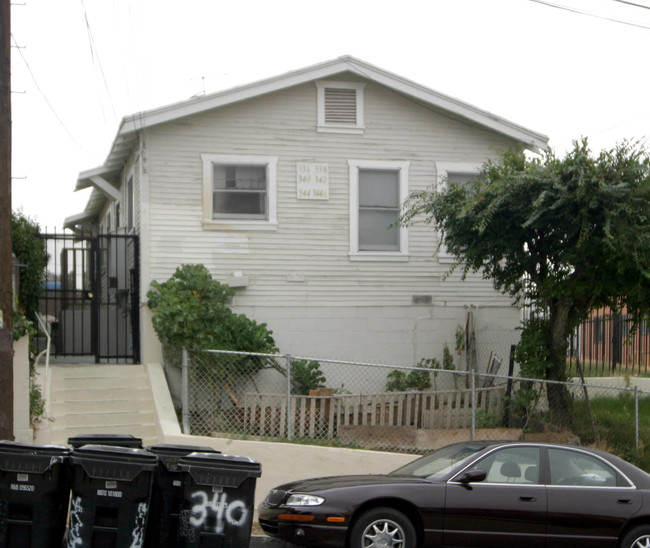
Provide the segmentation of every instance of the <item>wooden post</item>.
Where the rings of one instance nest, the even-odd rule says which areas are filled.
[[[10,0],[0,0],[0,439],[13,440],[13,330],[12,313],[13,307],[12,278],[11,201],[11,80],[10,57]]]

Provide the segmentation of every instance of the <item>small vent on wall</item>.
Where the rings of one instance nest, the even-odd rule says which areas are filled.
[[[325,121],[327,123],[357,124],[357,93],[355,89],[337,88],[325,88],[324,93]]]
[[[412,295],[412,304],[432,304],[432,296],[430,295]]]

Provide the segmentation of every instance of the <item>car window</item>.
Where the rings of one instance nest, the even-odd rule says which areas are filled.
[[[443,476],[455,468],[471,458],[478,452],[484,449],[485,445],[470,443],[460,443],[447,446],[426,455],[392,472],[391,475],[404,475],[435,479]]]
[[[549,456],[551,472],[551,485],[588,486],[617,486],[617,475],[614,469],[601,460],[582,452],[563,449],[549,449]]]
[[[472,466],[472,469],[481,469],[486,471],[486,478],[483,483],[539,484],[540,454],[539,448],[531,447],[509,447],[491,453]]]

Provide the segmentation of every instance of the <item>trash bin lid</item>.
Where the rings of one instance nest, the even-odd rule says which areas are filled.
[[[246,479],[261,477],[261,464],[245,456],[239,456],[196,452],[183,457],[179,462],[179,468],[190,475],[196,484],[226,487],[239,487]]]
[[[70,456],[70,449],[66,447],[55,445],[51,445],[39,446],[3,440],[0,443],[0,470],[7,472],[17,472],[36,473],[41,474],[47,471],[52,465],[64,462]]]
[[[220,454],[220,451],[207,446],[198,446],[178,444],[163,444],[147,447],[147,451],[157,455],[161,464],[169,471],[178,471],[178,463],[181,458],[195,452],[215,454]]]
[[[73,447],[76,448],[89,444],[96,445],[107,445],[123,447],[142,448],[142,439],[133,436],[129,434],[113,434],[92,433],[88,434],[83,434],[72,437],[67,440],[67,443]]]
[[[89,477],[96,479],[109,479],[131,481],[142,471],[153,471],[156,467],[158,459],[155,455],[143,449],[116,446],[88,444],[73,450],[71,457],[72,464],[81,466]]]

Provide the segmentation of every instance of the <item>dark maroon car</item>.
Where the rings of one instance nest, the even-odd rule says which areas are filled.
[[[259,508],[259,523],[268,535],[299,545],[357,548],[471,547],[626,548],[650,548],[650,475],[620,458],[598,450],[553,444],[487,441],[459,443],[442,448],[386,475],[337,476],[298,481],[280,486],[271,491]]]

